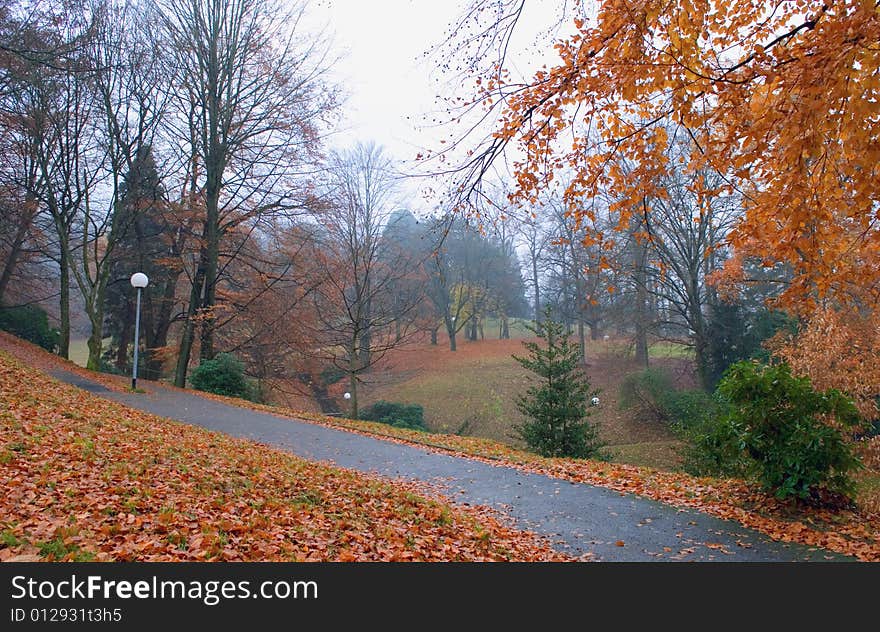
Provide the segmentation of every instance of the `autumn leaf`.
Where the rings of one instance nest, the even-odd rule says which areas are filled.
[[[277,450],[136,411],[56,381],[0,352],[0,400],[3,412],[0,422],[0,559],[171,561],[270,560],[416,560],[421,561],[566,560],[536,536],[504,526],[487,509],[454,506],[437,494],[415,484],[384,481],[378,478],[308,462]]]

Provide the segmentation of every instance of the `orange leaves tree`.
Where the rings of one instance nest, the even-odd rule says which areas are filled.
[[[880,331],[871,319],[857,313],[845,313],[832,309],[824,309],[816,312],[796,338],[788,339],[778,336],[770,342],[775,354],[786,361],[797,374],[808,376],[818,389],[834,388],[845,392],[851,396],[864,419],[869,420],[878,418],[880,394]]]
[[[496,129],[479,149],[469,154],[460,185],[462,195],[479,193],[479,180],[506,150],[512,150],[512,169],[518,185],[514,200],[529,203],[563,169],[576,175],[568,180],[564,195],[570,216],[587,224],[595,219],[589,201],[607,190],[616,193],[609,209],[623,228],[634,213],[652,214],[653,201],[669,198],[662,184],[672,168],[664,152],[674,136],[688,139],[691,147],[679,166],[694,174],[709,170],[724,176],[721,185],[695,178],[694,193],[706,203],[722,192],[741,197],[744,213],[728,237],[738,255],[749,255],[768,264],[787,262],[794,272],[781,297],[786,305],[806,314],[823,298],[874,304],[878,299],[880,175],[880,68],[880,12],[875,1],[845,0],[833,3],[807,0],[766,3],[747,0],[599,0],[592,11],[562,19],[568,33],[553,43],[557,59],[524,83],[511,77],[502,54],[490,68],[478,68],[472,105],[483,104]],[[495,41],[505,48],[525,6],[525,0],[497,0],[489,4],[495,29],[469,29],[477,51]],[[476,4],[467,19],[479,22]],[[624,160],[634,166],[625,170],[620,167]]]

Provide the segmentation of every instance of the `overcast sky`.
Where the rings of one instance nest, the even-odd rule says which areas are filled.
[[[465,0],[312,0],[308,8],[309,20],[323,27],[341,58],[334,68],[335,77],[345,86],[348,97],[342,129],[331,137],[329,145],[339,148],[349,146],[358,141],[373,141],[384,146],[393,157],[401,162],[404,170],[409,170],[416,155],[426,149],[438,150],[440,138],[448,138],[452,130],[431,125],[432,120],[443,116],[436,95],[451,78],[435,68],[437,57],[426,58],[425,53],[445,40],[451,26],[461,14]],[[548,62],[552,51],[545,36],[536,38],[537,33],[547,28],[557,13],[559,0],[532,0],[521,20],[508,58],[518,70],[531,77],[534,61]],[[427,209],[431,203],[413,201],[407,206]]]
[[[345,145],[357,140],[373,140],[386,146],[395,157],[402,160],[412,159],[423,147],[436,139],[436,133],[420,133],[417,128],[423,123],[423,116],[435,107],[436,79],[440,78],[422,54],[443,39],[444,31],[459,11],[457,2],[446,0],[318,0],[309,7],[312,18],[326,25],[336,48],[343,55],[334,71],[348,93],[343,130],[331,141],[335,145]]]

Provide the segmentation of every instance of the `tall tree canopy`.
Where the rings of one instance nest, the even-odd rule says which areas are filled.
[[[510,74],[503,56],[489,68],[475,60],[476,103],[498,114],[496,130],[480,149],[469,155],[462,193],[480,195],[479,181],[505,149],[514,150],[512,167],[518,186],[514,199],[532,203],[558,170],[574,171],[564,191],[569,214],[587,224],[596,218],[588,201],[611,189],[618,194],[611,210],[624,228],[634,213],[651,215],[670,194],[663,185],[673,168],[666,153],[672,135],[690,139],[693,149],[681,158],[687,173],[717,172],[721,183],[696,176],[690,186],[699,203],[693,213],[699,218],[712,198],[721,193],[735,193],[743,199],[744,214],[728,237],[736,252],[732,265],[748,255],[766,263],[787,262],[794,272],[781,297],[788,306],[808,314],[823,299],[874,305],[880,296],[880,173],[880,45],[880,11],[875,0],[842,0],[834,3],[812,0],[601,0],[590,6],[580,4],[569,18],[568,34],[554,43],[557,59],[524,83]],[[460,27],[465,49],[485,54],[488,41],[505,48],[526,4],[525,0],[498,0],[473,7]],[[481,11],[492,27],[465,29],[480,20]],[[602,240],[608,236],[593,232],[587,239]]]

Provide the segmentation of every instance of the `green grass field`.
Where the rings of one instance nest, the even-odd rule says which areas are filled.
[[[85,367],[87,363],[88,355],[88,350],[87,339],[84,338],[80,339],[71,339],[69,350],[69,359],[76,364]]]
[[[426,423],[432,431],[484,437],[519,447],[525,447],[516,434],[516,426],[524,420],[516,406],[516,398],[527,389],[531,375],[512,358],[512,354],[525,355],[521,340],[488,340],[460,343],[458,351],[453,353],[443,346],[422,345],[393,354],[387,366],[368,377],[361,398],[365,405],[380,400],[420,405],[424,407]],[[615,461],[675,470],[679,463],[677,447],[681,444],[666,427],[655,421],[640,419],[631,411],[621,411],[616,400],[620,382],[629,372],[638,370],[630,360],[617,354],[613,342],[589,342],[587,372],[594,386],[600,389],[600,405],[592,410],[591,420],[599,424],[601,437],[607,442],[609,453]],[[688,362],[674,355],[675,348],[662,348],[670,356],[656,358],[656,365]]]

